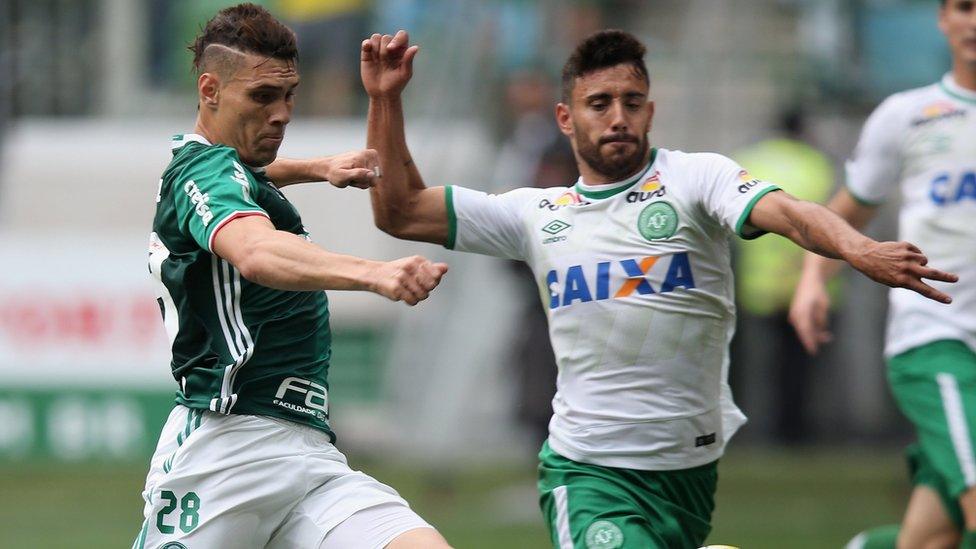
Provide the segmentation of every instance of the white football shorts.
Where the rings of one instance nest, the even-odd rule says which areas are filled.
[[[176,406],[165,424],[151,462],[143,494],[145,521],[132,549],[289,548],[337,549],[336,543],[356,530],[357,548],[380,549],[404,531],[432,527],[411,510],[395,490],[348,466],[345,456],[329,441],[328,435],[311,427],[267,417],[244,415],[224,415]],[[344,528],[335,528],[348,520]]]

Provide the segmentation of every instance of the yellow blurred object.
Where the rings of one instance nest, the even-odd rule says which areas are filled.
[[[358,12],[366,10],[369,4],[368,0],[276,0],[277,14],[286,19],[292,20],[305,21],[328,18],[351,12]]]
[[[784,237],[772,234],[752,241],[740,241],[737,272],[737,297],[741,306],[753,315],[766,316],[787,310],[801,271],[804,250]],[[778,138],[763,141],[749,147],[734,155],[739,164],[756,178],[774,183],[794,197],[823,204],[833,189],[834,171],[832,163],[824,153],[798,140]]]

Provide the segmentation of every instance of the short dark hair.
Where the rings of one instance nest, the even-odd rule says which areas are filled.
[[[649,73],[644,61],[646,48],[634,35],[621,30],[611,29],[596,32],[585,39],[578,45],[563,67],[562,74],[562,101],[568,104],[576,79],[594,71],[625,63],[632,65],[635,71],[649,84]]]
[[[188,48],[194,54],[193,67],[199,73],[203,71],[205,49],[211,45],[218,44],[244,52],[290,61],[297,61],[298,57],[297,41],[294,32],[278,20],[266,8],[250,3],[243,3],[221,10],[205,24],[200,33]]]

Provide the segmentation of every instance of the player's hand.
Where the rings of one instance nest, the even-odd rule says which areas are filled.
[[[372,187],[379,174],[379,157],[377,151],[372,149],[351,151],[328,157],[316,165],[317,175],[337,188],[343,188],[351,186],[363,189]]]
[[[794,328],[805,350],[812,355],[816,354],[819,350],[820,346],[832,340],[832,335],[829,329],[828,315],[830,304],[830,296],[823,281],[812,276],[803,276],[798,285],[789,309],[789,321]]]
[[[958,275],[927,267],[928,258],[914,245],[907,242],[882,242],[868,241],[857,254],[853,254],[847,261],[855,268],[873,280],[891,287],[907,288],[933,300],[948,304],[952,301],[950,296],[925,283],[923,279],[952,283],[958,280]]]
[[[415,45],[410,46],[408,33],[401,29],[394,36],[375,34],[361,43],[361,77],[367,93],[371,98],[390,97],[398,97],[412,76],[412,66],[413,60],[419,50],[419,46]]]
[[[374,270],[373,275],[372,290],[394,301],[402,301],[412,306],[427,298],[432,290],[438,285],[442,277],[448,271],[448,266],[443,263],[434,263],[420,256],[412,256],[393,261],[382,263]]]

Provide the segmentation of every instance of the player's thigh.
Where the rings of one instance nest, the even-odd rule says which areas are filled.
[[[358,511],[327,533],[318,549],[343,549],[353,547],[365,549],[445,549],[449,547],[441,535],[407,506],[393,503],[388,503]]]
[[[549,528],[554,547],[561,549],[583,548],[614,549],[627,547],[664,548],[697,548],[708,535],[717,479],[715,463],[693,469],[674,471],[635,471],[582,464],[562,457],[544,448],[540,465],[540,505]]]
[[[151,472],[146,489],[145,523],[135,547],[160,547],[176,541],[190,547],[263,547],[273,532],[304,493],[304,487],[300,441],[286,429],[265,419],[252,416],[224,416],[213,413],[186,410],[183,426],[177,433],[175,449],[161,460],[161,470]],[[154,466],[160,461],[154,457]]]
[[[958,544],[960,535],[957,527],[946,510],[941,496],[932,487],[925,485],[917,485],[913,491],[909,501],[899,534],[897,543],[898,549],[947,549],[954,548]]]
[[[889,381],[899,407],[916,428],[922,454],[942,479],[951,498],[955,499],[969,487],[976,485],[976,381],[976,355],[959,341],[938,341],[916,348],[889,360]]]
[[[349,547],[345,540],[354,539],[357,547],[380,549],[405,532],[420,528],[433,528],[416,514],[394,489],[359,471],[352,470],[341,453],[326,440],[317,442],[317,451],[307,456],[309,467],[309,482],[314,486],[290,512],[268,545],[269,549],[300,547],[326,547],[330,548]]]

